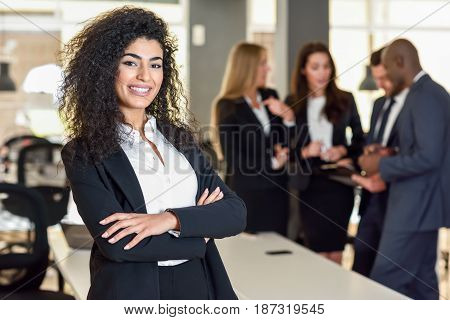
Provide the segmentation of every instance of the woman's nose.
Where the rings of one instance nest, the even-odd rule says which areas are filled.
[[[139,70],[138,77],[138,79],[144,82],[147,82],[151,80],[151,74],[149,68],[148,68],[145,66],[141,66]]]

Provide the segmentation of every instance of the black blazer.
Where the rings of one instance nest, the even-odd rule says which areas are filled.
[[[272,169],[271,159],[274,155],[274,145],[279,143],[286,147],[289,142],[289,133],[292,129],[287,128],[280,117],[276,116],[265,106],[269,117],[271,129],[269,135],[265,136],[263,127],[244,98],[241,97],[236,99],[221,99],[218,103],[217,115],[219,128],[221,148],[227,164],[226,175],[226,182],[233,189],[239,188],[249,190],[264,190],[277,188],[277,185],[285,186],[287,182],[287,176],[283,169],[277,170]],[[263,100],[271,97],[278,98],[277,91],[270,89],[260,89],[259,92]]]
[[[333,146],[342,145],[347,147],[348,157],[355,159],[362,153],[364,142],[364,136],[357,107],[353,95],[349,92],[344,92],[347,97],[348,105],[347,111],[343,114],[338,122],[333,125],[333,131],[332,142]],[[292,153],[295,155],[296,161],[299,166],[298,171],[297,187],[301,190],[307,189],[310,177],[320,165],[324,163],[320,158],[315,158],[305,159],[301,157],[301,149],[309,144],[311,140],[308,128],[307,108],[302,108],[296,112],[296,132],[293,141],[294,144]],[[347,141],[346,130],[349,126],[352,131],[352,139],[350,145]],[[289,105],[293,105],[296,101],[293,100],[292,96],[288,96],[285,102]]]
[[[174,209],[181,226],[180,238],[173,237],[167,233],[146,238],[135,247],[129,250],[123,250],[124,245],[132,239],[131,235],[112,245],[100,236],[108,228],[99,224],[100,220],[115,212],[123,212],[146,213],[145,201],[138,180],[126,155],[121,149],[98,164],[83,164],[80,155],[83,151],[72,141],[70,146],[75,148],[75,156],[71,157],[66,145],[62,152],[65,168],[79,213],[95,241],[91,254],[90,266],[91,276],[91,287],[87,299],[159,299],[159,286],[157,261],[200,258],[210,278],[213,288],[209,288],[213,299],[237,299],[233,290],[213,238],[221,238],[235,235],[243,231],[246,223],[246,210],[244,202],[221,181],[209,164],[200,150],[196,148],[183,152],[196,173],[198,182],[197,200],[205,188],[212,190],[219,186],[225,197],[220,201],[211,204]],[[204,242],[204,237],[212,238],[207,243]]]

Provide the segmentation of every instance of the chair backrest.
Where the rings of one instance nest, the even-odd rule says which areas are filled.
[[[46,206],[46,216],[47,226],[51,226],[57,224],[67,215],[68,209],[68,205],[70,193],[70,189],[67,187],[41,186],[37,186],[30,189],[36,190],[43,198]]]
[[[0,291],[38,289],[42,282],[45,276],[45,272],[48,265],[49,246],[47,236],[47,225],[44,201],[39,193],[24,186],[12,184],[0,183],[0,230],[1,228],[0,236],[4,242],[9,235],[9,239],[6,243],[16,242],[14,246],[6,246],[0,250]],[[24,242],[16,243],[17,239],[22,234],[28,232],[28,239]]]
[[[39,143],[50,143],[46,138],[39,137],[32,135],[20,135],[9,138],[3,145],[1,148],[2,150],[2,161],[16,161],[18,156],[19,151],[24,147],[34,144]]]
[[[37,143],[23,148],[20,150],[17,164],[17,183],[29,186],[51,186],[66,187],[66,180],[65,171],[61,159],[61,151],[63,147],[61,144],[51,143]]]

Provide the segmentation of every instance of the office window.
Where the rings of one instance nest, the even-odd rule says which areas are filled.
[[[373,98],[383,95],[381,91],[370,93],[359,91],[358,87],[365,75],[365,67],[369,62],[369,33],[373,35],[373,49],[375,50],[387,44],[397,37],[407,38],[414,43],[418,50],[423,68],[438,82],[450,91],[450,62],[448,58],[450,54],[450,48],[447,44],[450,40],[450,6],[447,1],[439,0],[382,0],[378,1],[344,0],[330,0],[330,49],[335,60],[340,77],[338,81],[342,88],[353,92],[357,101],[364,128],[368,130]]]

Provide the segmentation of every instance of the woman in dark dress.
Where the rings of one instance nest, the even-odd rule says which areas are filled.
[[[320,43],[309,43],[302,48],[298,56],[297,65],[292,77],[291,93],[286,99],[286,103],[294,108],[296,115],[298,139],[295,154],[300,164],[299,186],[300,190],[300,214],[305,237],[305,244],[311,249],[340,264],[347,237],[347,229],[354,202],[354,191],[352,187],[330,179],[319,170],[323,164],[332,163],[345,164],[345,158],[353,158],[360,154],[364,138],[359,116],[354,98],[351,93],[340,90],[335,83],[336,69],[330,53],[327,47]],[[351,144],[347,140],[347,131],[349,127],[352,133]]]
[[[287,227],[288,209],[287,177],[285,167],[288,156],[287,139],[290,130],[295,127],[295,119],[293,111],[289,107],[279,100],[276,91],[266,88],[266,78],[268,70],[266,49],[258,45],[247,43],[240,43],[233,48],[230,54],[222,84],[222,89],[213,105],[212,124],[216,131],[216,150],[221,158],[226,160],[226,173],[225,182],[245,201],[247,208],[247,232],[272,231],[285,235]]]

